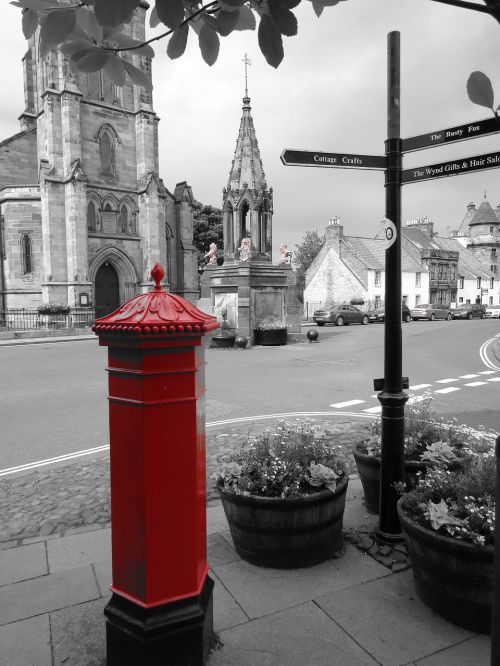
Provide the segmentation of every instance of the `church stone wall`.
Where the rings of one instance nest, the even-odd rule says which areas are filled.
[[[34,184],[38,182],[37,157],[37,143],[36,130],[34,129],[18,134],[0,143],[0,187],[25,184]]]
[[[7,285],[6,294],[6,307],[11,308],[35,308],[40,304],[41,296],[41,289],[40,285],[43,278],[43,263],[41,209],[39,200],[25,199],[4,202],[1,207],[5,222],[4,235],[6,258],[4,265],[5,280]],[[21,238],[24,234],[28,234],[31,240],[32,258],[32,273],[24,273],[23,268]]]

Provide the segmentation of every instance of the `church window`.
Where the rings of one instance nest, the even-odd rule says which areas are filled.
[[[32,243],[31,238],[29,234],[23,234],[21,237],[21,246],[22,264],[22,268],[23,274],[32,274]]]
[[[120,209],[119,226],[119,231],[123,233],[128,233],[128,211],[126,206],[122,206],[121,211]]]
[[[87,227],[88,231],[96,231],[96,211],[95,206],[93,202],[89,202],[87,209]]]
[[[111,138],[108,132],[103,132],[99,140],[100,166],[100,172],[104,175],[114,175],[113,154],[113,147]]]

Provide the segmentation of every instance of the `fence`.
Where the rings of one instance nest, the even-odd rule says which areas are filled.
[[[82,328],[92,326],[95,320],[95,315],[94,308],[71,308],[70,314],[40,314],[37,310],[15,309],[0,310],[0,331],[11,330],[47,330],[65,328]]]

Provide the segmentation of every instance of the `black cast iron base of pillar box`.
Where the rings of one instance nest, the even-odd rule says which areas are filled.
[[[150,608],[145,608],[117,594],[113,594],[104,611],[106,618],[107,666],[157,666],[162,663],[171,666],[204,666],[213,634],[213,580],[207,576],[200,595]]]

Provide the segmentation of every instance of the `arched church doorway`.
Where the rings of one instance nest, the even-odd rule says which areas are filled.
[[[118,308],[120,304],[119,291],[119,281],[117,272],[111,264],[106,261],[98,268],[95,278],[95,312],[96,318],[106,316]]]

